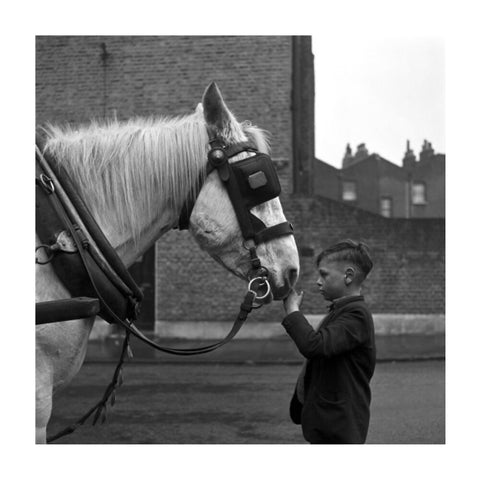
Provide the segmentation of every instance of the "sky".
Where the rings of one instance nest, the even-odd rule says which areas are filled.
[[[315,129],[316,157],[336,167],[340,168],[347,142],[355,153],[358,144],[365,143],[369,153],[377,153],[391,162],[401,165],[408,139],[417,158],[424,140],[428,140],[436,152],[445,153],[445,67],[444,40],[440,37],[376,38],[350,35],[343,37],[336,36],[331,42],[312,33],[312,45],[315,61]]]

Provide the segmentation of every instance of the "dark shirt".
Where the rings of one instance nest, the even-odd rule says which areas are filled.
[[[293,421],[301,424],[305,439],[312,443],[364,443],[367,435],[370,415],[371,390],[369,384],[374,372],[376,356],[373,319],[362,296],[350,296],[335,301],[330,312],[325,318],[319,329],[315,331],[301,312],[293,312],[285,317],[282,324],[295,343],[301,354],[307,358],[304,385],[304,405],[300,403],[295,393],[291,403],[291,416]]]

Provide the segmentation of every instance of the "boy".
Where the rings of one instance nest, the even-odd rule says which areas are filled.
[[[321,252],[316,261],[319,276],[317,283],[324,298],[332,302],[329,313],[315,332],[299,309],[304,295],[292,291],[284,301],[284,307],[287,315],[281,323],[295,343],[300,352],[307,360],[301,373],[290,406],[290,415],[293,422],[301,425],[305,439],[312,444],[364,443],[368,432],[371,394],[369,383],[374,372],[376,355],[373,320],[361,294],[361,286],[373,266],[366,244],[345,240]]]

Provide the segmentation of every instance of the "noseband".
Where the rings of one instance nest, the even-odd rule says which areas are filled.
[[[269,155],[260,152],[248,142],[240,142],[227,146],[218,138],[210,139],[211,148],[208,153],[207,176],[215,170],[226,188],[240,226],[245,247],[250,253],[251,268],[248,274],[248,279],[262,277],[268,286],[268,269],[262,266],[255,249],[259,245],[280,237],[293,234],[293,226],[287,221],[268,228],[258,217],[251,213],[252,208],[279,196],[281,191],[280,183],[272,160]],[[196,198],[192,194],[189,199],[184,205],[179,220],[179,229],[187,229]],[[229,159],[243,152],[251,152],[255,155],[230,164]]]

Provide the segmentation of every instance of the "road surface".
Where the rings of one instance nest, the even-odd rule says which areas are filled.
[[[118,391],[115,406],[109,409],[107,420],[103,425],[83,426],[72,434],[58,440],[58,444],[290,444],[305,444],[299,427],[290,422],[288,415],[289,401],[300,364],[258,364],[186,363],[138,362],[134,360],[124,366],[124,383]],[[371,421],[367,444],[441,444],[445,442],[445,364],[443,360],[424,361],[378,362],[372,384]],[[115,365],[109,362],[89,362],[84,365],[72,384],[60,393],[54,404],[54,412],[49,429],[50,435],[74,422],[99,400],[112,375]]]

